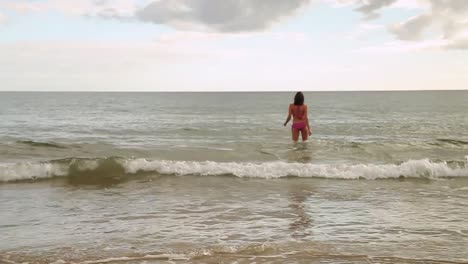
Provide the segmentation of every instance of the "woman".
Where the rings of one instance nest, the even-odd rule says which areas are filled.
[[[294,98],[294,104],[289,104],[289,111],[287,119],[284,125],[285,127],[293,115],[292,134],[292,138],[294,142],[298,141],[299,133],[301,133],[303,142],[304,140],[305,142],[312,133],[309,125],[308,114],[308,109],[307,105],[304,105],[304,97],[302,92],[297,92]]]

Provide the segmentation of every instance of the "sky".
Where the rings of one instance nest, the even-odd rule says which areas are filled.
[[[468,0],[73,0],[0,0],[0,91],[299,91],[394,90],[468,90]]]

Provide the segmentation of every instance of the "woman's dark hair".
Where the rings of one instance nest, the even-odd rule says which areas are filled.
[[[302,92],[297,92],[294,98],[294,105],[303,105],[304,103],[304,96]]]

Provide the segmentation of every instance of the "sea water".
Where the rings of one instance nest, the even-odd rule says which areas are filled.
[[[255,263],[432,263],[468,261],[468,129],[468,91],[422,91],[418,92],[314,92],[304,93],[313,134],[308,142],[292,143],[290,126],[282,126],[295,93],[0,93],[0,262],[15,263]]]

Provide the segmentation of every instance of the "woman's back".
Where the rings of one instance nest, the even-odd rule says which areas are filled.
[[[292,111],[293,117],[293,121],[303,121],[305,114],[307,110],[307,106],[305,105],[297,105],[291,104]]]

